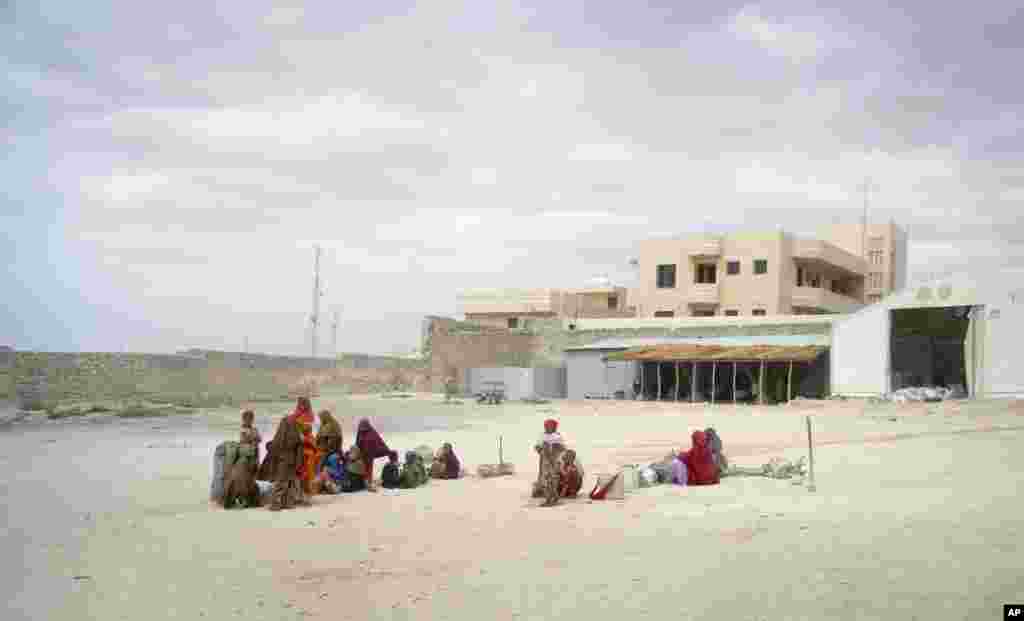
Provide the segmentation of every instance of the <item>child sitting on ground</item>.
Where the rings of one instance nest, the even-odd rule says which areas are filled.
[[[395,451],[390,451],[388,457],[389,461],[384,467],[382,471],[382,486],[387,489],[396,489],[400,487],[400,475],[398,461],[398,453]]]

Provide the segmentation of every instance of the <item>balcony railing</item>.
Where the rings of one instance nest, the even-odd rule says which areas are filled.
[[[691,258],[712,257],[717,257],[721,255],[721,239],[708,237],[692,241],[688,244],[689,248],[687,253]]]
[[[791,303],[793,307],[811,308],[823,310],[832,313],[851,313],[864,306],[862,302],[852,297],[835,293],[826,289],[802,286],[793,288]]]
[[[793,256],[795,260],[829,265],[851,274],[862,275],[868,272],[868,265],[866,260],[829,243],[818,240],[795,240],[793,248]]]
[[[719,285],[716,283],[712,284],[693,284],[690,289],[687,301],[690,304],[717,305],[720,300]]]

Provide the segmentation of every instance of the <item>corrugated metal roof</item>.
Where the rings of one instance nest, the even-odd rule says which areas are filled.
[[[668,345],[704,345],[737,346],[767,345],[776,346],[806,346],[810,345],[825,346],[830,345],[830,337],[826,335],[766,335],[762,336],[689,337],[647,337],[606,339],[585,345],[568,348],[564,351],[598,351],[623,350],[632,348]]]
[[[685,344],[687,345],[664,345],[634,348],[609,354],[608,360],[661,361],[707,361],[744,362],[748,361],[785,362],[811,362],[827,348],[813,345],[796,346],[749,345],[743,346],[699,345]]]

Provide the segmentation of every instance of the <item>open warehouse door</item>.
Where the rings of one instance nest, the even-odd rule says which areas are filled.
[[[891,385],[893,390],[910,387],[930,386],[947,388],[959,394],[975,394],[975,378],[979,375],[977,365],[982,358],[977,350],[981,341],[977,334],[977,325],[972,320],[974,306],[951,306],[922,308],[898,308],[892,310],[891,333]]]

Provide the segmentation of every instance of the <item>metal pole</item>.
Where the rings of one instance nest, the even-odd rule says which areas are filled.
[[[732,384],[733,390],[733,404],[736,405],[737,401],[737,367],[738,363],[734,361],[733,366],[733,380]]]
[[[661,370],[662,368],[662,364],[659,360],[657,363],[656,361],[657,375],[657,383],[658,395],[657,400],[661,401],[662,397],[662,374]]]
[[[692,364],[691,389],[691,402],[696,402],[697,373],[697,364],[695,360]]]
[[[499,453],[499,466],[504,464],[503,463],[503,445],[502,436],[499,436],[499,441],[498,445]]]
[[[808,415],[806,418],[807,433],[808,437],[809,459],[809,485],[808,490],[812,492],[816,491],[816,488],[814,472],[814,462],[813,447],[812,432],[810,416]]]
[[[675,401],[679,402],[680,386],[681,381],[680,374],[680,366],[678,361],[675,361],[674,364],[676,380],[675,391]]]
[[[765,362],[763,359],[760,366],[759,381],[759,402],[762,406],[764,403],[764,391],[765,369]]]
[[[644,370],[645,364],[642,359],[640,362],[640,377],[641,381],[640,388],[640,392],[639,396],[641,400],[644,400],[645,392],[645,374]]]
[[[791,401],[792,395],[792,386],[793,366],[793,362],[790,360],[789,365],[787,385],[787,402]]]
[[[319,305],[321,293],[320,278],[320,256],[321,250],[318,244],[315,249],[314,279],[313,302],[311,321],[311,350],[313,358],[317,357],[318,335],[319,311]]]
[[[717,384],[717,361],[713,361],[712,385],[711,386],[711,404],[714,405],[715,401],[715,395]]]

